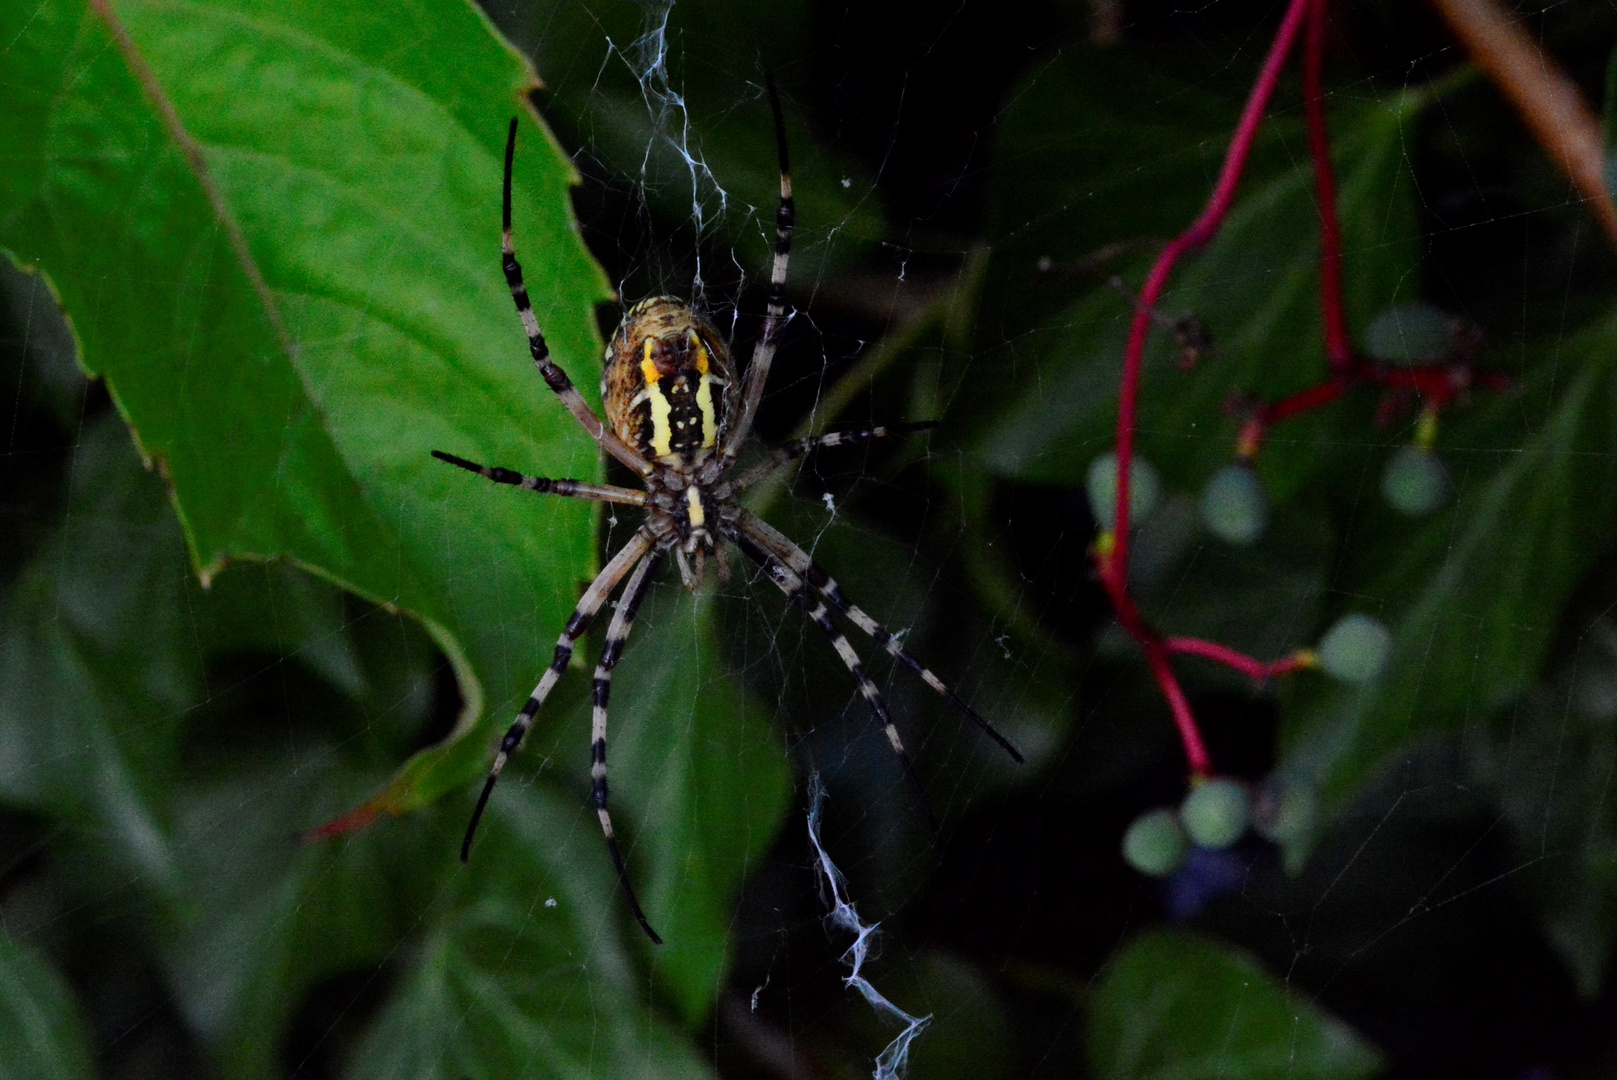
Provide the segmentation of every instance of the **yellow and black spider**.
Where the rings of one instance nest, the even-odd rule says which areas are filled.
[[[912,780],[913,768],[878,688],[865,671],[854,648],[830,620],[827,602],[962,712],[1020,764],[1023,755],[868,615],[846,599],[835,582],[793,541],[739,505],[738,494],[779,467],[818,448],[883,437],[904,429],[877,427],[798,440],[736,477],[730,474],[754,421],[786,314],[785,285],[795,215],[781,107],[772,84],[769,93],[776,128],[780,173],[780,201],[767,311],[743,385],[737,381],[728,345],[709,321],[684,301],[663,296],[643,300],[628,311],[606,350],[602,387],[606,424],[594,414],[563,370],[552,361],[515,256],[512,231],[512,172],[518,121],[511,120],[504,162],[502,266],[541,377],[583,428],[611,454],[641,477],[645,490],[529,476],[433,450],[443,461],[525,490],[644,508],[647,519],[588,586],[556,644],[553,660],[502,740],[464,838],[460,858],[467,860],[475,831],[502,769],[530,730],[534,717],[570,661],[574,647],[616,586],[629,578],[610,624],[594,678],[592,769],[594,802],[621,885],[639,924],[653,942],[661,944],[633,892],[608,811],[606,736],[611,676],[654,572],[672,551],[686,587],[696,588],[720,539],[733,543],[826,633]]]

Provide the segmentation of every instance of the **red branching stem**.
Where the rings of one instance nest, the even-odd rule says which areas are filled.
[[[1347,328],[1344,300],[1340,225],[1336,205],[1336,184],[1330,156],[1330,144],[1326,124],[1322,73],[1327,4],[1326,0],[1314,0],[1304,43],[1303,68],[1305,111],[1309,147],[1314,166],[1321,235],[1321,308],[1326,352],[1332,371],[1342,371],[1353,363],[1353,352]]]
[[[1209,776],[1212,772],[1212,763],[1190,705],[1169,662],[1168,652],[1162,640],[1154,636],[1142,642],[1150,667],[1169,706],[1185,753],[1190,774],[1195,778]]]
[[[1130,476],[1141,367],[1155,306],[1176,263],[1186,252],[1208,243],[1227,216],[1261,121],[1304,20],[1313,5],[1322,0],[1292,0],[1240,117],[1212,195],[1198,220],[1164,249],[1146,278],[1132,322],[1125,353],[1117,432],[1117,470],[1115,524],[1115,548],[1101,572],[1112,576],[1120,593],[1127,576],[1129,532]]]
[[[1265,428],[1292,416],[1318,408],[1342,396],[1353,382],[1352,373],[1344,372],[1333,377],[1322,383],[1260,408],[1255,417]]]
[[[1145,620],[1127,591],[1132,457],[1143,360],[1158,301],[1179,258],[1211,241],[1228,215],[1260,125],[1278,83],[1283,66],[1306,22],[1304,77],[1308,138],[1314,165],[1321,229],[1321,309],[1331,376],[1320,385],[1254,411],[1244,424],[1239,451],[1248,457],[1255,452],[1270,424],[1337,399],[1358,381],[1379,382],[1393,389],[1416,389],[1434,409],[1465,387],[1453,369],[1388,369],[1355,359],[1349,339],[1344,305],[1341,242],[1328,134],[1325,121],[1322,69],[1328,0],[1291,0],[1236,127],[1211,197],[1195,222],[1164,248],[1145,279],[1135,310],[1124,355],[1117,428],[1117,472],[1114,529],[1100,540],[1095,552],[1096,565],[1120,625],[1143,647],[1151,671],[1169,705],[1193,778],[1211,774],[1212,763],[1194,715],[1170,663],[1172,654],[1195,655],[1218,662],[1260,681],[1310,666],[1313,657],[1306,650],[1268,664],[1224,646],[1194,638],[1164,638]]]
[[[1152,672],[1170,708],[1186,757],[1189,771],[1195,778],[1212,774],[1212,762],[1189,703],[1170,664],[1168,645],[1146,621],[1125,589],[1114,585],[1115,579],[1109,574],[1108,555],[1097,555],[1102,582],[1112,601],[1119,623],[1144,649]]]
[[[1265,663],[1226,646],[1196,638],[1175,637],[1166,639],[1162,644],[1168,653],[1197,656],[1221,663],[1259,682],[1307,668],[1311,664],[1304,653],[1295,653],[1273,662]]]
[[[1357,385],[1375,385],[1391,391],[1412,392],[1420,397],[1424,408],[1436,413],[1474,386],[1493,392],[1504,392],[1511,385],[1508,377],[1498,373],[1476,373],[1468,362],[1407,366],[1377,363],[1350,355],[1346,363],[1339,366],[1321,383],[1274,402],[1263,404],[1252,409],[1237,439],[1237,454],[1249,458],[1255,455],[1270,427],[1294,416],[1314,410],[1336,400]]]

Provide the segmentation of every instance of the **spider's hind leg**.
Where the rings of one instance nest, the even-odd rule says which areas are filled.
[[[940,832],[939,822],[927,799],[922,785],[878,687],[865,670],[857,652],[844,634],[832,622],[824,602],[814,599],[804,581],[780,560],[773,558],[744,533],[735,530],[729,537],[749,559],[758,564],[794,605],[800,607],[826,636],[854,679],[863,698],[882,729],[914,790],[934,836]]]
[[[628,582],[609,626],[603,652],[594,675],[593,725],[591,746],[593,795],[598,817],[621,885],[633,913],[642,929],[654,944],[662,944],[662,939],[650,925],[630,882],[625,861],[615,834],[608,808],[607,741],[608,708],[612,673],[621,655],[640,605],[650,585],[652,576],[662,560],[662,553],[654,552],[643,560]]]
[[[737,526],[741,535],[748,538],[770,562],[779,564],[816,589],[830,605],[848,618],[894,658],[917,675],[952,706],[970,720],[1018,764],[1026,762],[1024,756],[1008,739],[972,708],[935,674],[904,649],[896,637],[856,605],[847,600],[837,583],[792,540],[753,514],[743,511]]]
[[[586,632],[607,597],[629,571],[651,549],[652,541],[646,533],[640,531],[606,565],[587,589],[557,642],[551,663],[503,738],[466,830],[461,849],[461,862],[467,863],[475,834],[497,781],[509,759],[519,748],[533,724],[535,715],[564,672],[571,658],[576,641]]]

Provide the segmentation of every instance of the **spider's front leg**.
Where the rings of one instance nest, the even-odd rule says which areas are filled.
[[[525,332],[534,363],[545,382],[580,425],[613,456],[643,478],[652,471],[652,464],[604,425],[580,394],[567,375],[551,358],[548,346],[531,305],[520,265],[515,254],[512,218],[513,170],[518,121],[514,116],[510,122],[505,153],[502,212],[502,269]]]
[[[776,220],[776,238],[765,319],[746,373],[739,418],[728,434],[722,453],[726,462],[733,462],[750,433],[777,346],[780,333],[786,321],[786,300],[785,287],[795,223],[795,210],[784,121],[778,94],[772,79],[767,79],[767,90],[775,122],[780,182],[780,199]]]

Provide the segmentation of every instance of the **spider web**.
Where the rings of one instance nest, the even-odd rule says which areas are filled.
[[[616,11],[574,4],[486,5],[499,26],[535,56],[547,85],[538,102],[585,177],[577,199],[586,238],[626,304],[658,292],[694,298],[749,355],[773,229],[766,71],[784,88],[801,209],[789,294],[795,310],[759,422],[761,441],[885,421],[942,419],[938,431],[809,459],[756,504],[1030,757],[1021,770],[853,629],[913,753],[938,834],[826,641],[741,559],[708,600],[702,689],[742,688],[794,779],[787,812],[737,894],[714,1015],[688,1024],[707,1063],[721,1076],[903,1075],[969,1076],[1155,1075],[1108,1055],[1108,1023],[1171,1043],[1201,1015],[1226,1038],[1203,1074],[1237,1073],[1251,1030],[1187,990],[1159,1016],[1125,987],[1141,937],[1167,926],[1255,957],[1304,1034],[1324,1014],[1381,1051],[1395,1075],[1564,1076],[1612,1062],[1610,964],[1617,651],[1609,535],[1591,537],[1573,589],[1533,628],[1543,652],[1523,689],[1486,670],[1437,669],[1403,705],[1414,716],[1434,702],[1458,718],[1396,745],[1379,766],[1356,774],[1309,847],[1287,853],[1254,835],[1153,882],[1122,865],[1119,839],[1136,814],[1183,798],[1185,769],[1163,704],[1086,570],[1095,527],[1081,475],[1108,445],[1116,376],[1128,305],[1106,282],[1114,272],[1136,286],[1151,244],[1182,229],[1203,197],[1277,13],[1234,4],[1124,6],[1123,41],[1183,65],[1080,133],[1042,125],[1075,109],[1037,75],[1076,95],[1109,4],[928,11],[816,3],[776,42],[759,11],[677,2]],[[1168,411],[1144,414],[1145,454],[1159,462],[1167,495],[1137,536],[1137,587],[1162,623],[1273,656],[1314,641],[1336,614],[1358,609],[1395,623],[1404,604],[1366,564],[1412,561],[1417,527],[1437,549],[1409,580],[1442,577],[1464,558],[1460,535],[1388,518],[1377,491],[1383,462],[1412,436],[1409,414],[1379,427],[1372,395],[1276,433],[1262,460],[1282,511],[1260,559],[1230,552],[1198,524],[1199,483],[1233,451],[1233,427],[1205,408],[1189,428]],[[1437,94],[1394,140],[1413,216],[1366,201],[1383,230],[1349,260],[1405,244],[1417,259],[1390,288],[1470,320],[1487,335],[1481,361],[1552,392],[1590,364],[1583,328],[1609,307],[1610,269],[1576,195],[1532,151],[1479,81]],[[351,805],[309,787],[330,754],[309,730],[345,722],[336,749],[371,742],[396,758],[449,727],[458,701],[446,660],[412,622],[350,599],[297,607],[301,576],[275,569],[258,581],[275,633],[241,633],[240,661],[206,673],[209,706],[246,727],[269,718],[280,746],[242,739],[276,782],[222,795],[183,824],[195,852],[239,836],[266,845],[307,823],[306,800]],[[17,567],[67,506],[80,531],[50,552],[66,578],[99,534],[125,526],[118,507],[67,502],[99,477],[111,405],[62,364],[72,345],[35,280],[5,278],[12,349],[8,508]],[[161,972],[185,947],[145,948],[136,885],[164,869],[121,860],[95,897],[107,925],[82,937],[43,854],[60,838],[23,814],[7,815],[0,911],[11,936],[58,935],[157,958],[86,982],[116,1004],[100,1011],[107,1075],[212,1075],[192,1034],[211,1018],[185,1014]],[[1235,312],[1261,310],[1298,272],[1259,220],[1240,235],[1253,257],[1210,285],[1189,265],[1167,311],[1207,316],[1220,354],[1193,373],[1177,373],[1165,344],[1147,375],[1148,408],[1220,389],[1278,397],[1302,384]],[[361,1029],[460,884],[417,891],[400,882],[383,962],[323,979],[286,1017],[287,1042],[267,1057],[297,1076],[342,1075]],[[1310,685],[1260,688],[1187,663],[1185,679],[1221,770],[1266,789],[1309,755],[1281,734],[1322,700]],[[1459,59],[1439,29],[1422,23],[1378,47],[1344,15],[1327,106],[1342,140],[1376,104],[1450,76]],[[1467,508],[1519,447],[1546,435],[1554,410],[1480,394],[1445,420],[1439,444]],[[580,757],[585,688],[572,687],[526,751],[535,771],[510,787],[549,814],[539,782]],[[1525,14],[1587,87],[1617,24],[1551,4]],[[1307,160],[1296,91],[1279,103],[1246,191],[1261,194]],[[669,641],[690,598],[665,574],[628,648]],[[531,839],[599,870],[605,857],[587,819]],[[1301,1038],[1268,1075],[1355,1075]],[[658,1029],[673,1009],[650,988],[638,1017],[585,1009],[578,1022]],[[1128,171],[1106,171],[1092,147],[1128,118],[1164,131],[1111,149]],[[228,938],[201,969],[223,982],[256,944]],[[166,612],[193,636],[214,632],[193,589]],[[676,796],[655,785],[613,795],[652,818]],[[553,875],[536,884],[527,919],[571,902]],[[603,548],[620,546],[636,519],[625,509],[604,513]],[[454,845],[430,825],[405,823],[402,843]],[[674,730],[699,730],[698,703],[659,716]],[[330,704],[332,685],[361,694],[357,717]],[[145,822],[131,809],[121,843],[138,854]],[[1610,473],[1617,453],[1578,445],[1573,452]],[[1161,208],[1143,212],[1126,190],[1162,191]],[[881,949],[843,958],[879,922]],[[434,1021],[477,1032],[474,1009]],[[703,744],[699,752],[749,762],[738,748]],[[154,516],[152,544],[178,544]],[[1583,508],[1560,507],[1573,533]]]

